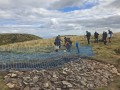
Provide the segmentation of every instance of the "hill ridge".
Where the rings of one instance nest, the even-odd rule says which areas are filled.
[[[15,33],[3,33],[5,34],[0,34],[0,45],[12,44],[13,43],[21,42],[33,40],[43,39],[40,37],[35,35],[29,34]]]

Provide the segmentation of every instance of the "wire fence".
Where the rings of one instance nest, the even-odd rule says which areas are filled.
[[[73,49],[69,52],[65,52],[62,50],[58,52],[44,53],[43,54],[39,53],[23,54],[12,53],[6,52],[0,52],[0,71],[10,70],[11,69],[24,70],[39,69],[45,69],[59,67],[65,64],[66,63],[71,62],[69,61],[74,61],[87,56],[88,57],[93,56],[94,54],[92,50],[92,47],[88,46],[84,47],[86,46],[82,47],[79,48],[80,52],[81,53],[77,53],[77,50],[75,49]]]

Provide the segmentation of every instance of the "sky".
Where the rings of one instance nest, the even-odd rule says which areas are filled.
[[[109,29],[110,29],[114,32],[120,32],[120,0],[0,0],[0,33],[25,33],[32,34],[45,38],[47,38],[59,35],[84,35],[85,31],[89,31],[93,34],[96,31],[100,33]]]

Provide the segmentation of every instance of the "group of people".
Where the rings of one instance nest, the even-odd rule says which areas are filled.
[[[113,32],[110,30],[108,30],[108,33],[104,31],[102,35],[102,39],[99,39],[99,33],[95,31],[94,36],[94,40],[95,38],[94,42],[97,43],[100,41],[101,41],[106,45],[108,41],[110,44],[111,40],[112,36],[113,36]],[[61,47],[61,42],[63,42],[61,39],[60,35],[58,35],[55,39],[54,43],[55,47],[55,51],[57,52]],[[71,42],[70,38],[64,37],[64,46],[65,46],[67,51],[70,52],[72,45],[72,40]],[[90,32],[86,31],[86,36],[85,34],[88,44],[90,44],[91,34]],[[76,43],[76,47],[78,51],[79,54],[79,49],[77,41]]]
[[[103,30],[102,39],[99,39],[99,33],[97,32],[94,33],[94,40],[95,38],[94,42],[97,43],[100,41],[101,41],[106,45],[108,41],[110,44],[111,40],[112,36],[113,36],[113,32],[110,30],[108,30],[108,33],[104,31]],[[86,30],[86,35],[85,35],[87,39],[88,44],[90,44],[91,33],[87,31]]]
[[[61,47],[61,42],[63,42],[60,37],[60,35],[58,35],[55,39],[54,43],[55,47],[55,51],[57,52]],[[65,46],[67,51],[70,52],[72,45],[72,40],[71,42],[70,38],[64,37],[64,46]]]

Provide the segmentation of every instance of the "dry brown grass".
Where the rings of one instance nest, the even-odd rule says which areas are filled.
[[[12,44],[4,45],[0,46],[0,51],[13,51],[18,52],[22,50],[23,50],[23,53],[25,49],[26,51],[30,52],[28,51],[33,52],[51,52],[53,50],[54,46],[54,39],[56,38],[51,38],[49,39],[42,39],[30,41],[16,43]],[[80,43],[83,44],[84,43],[83,40],[86,38],[79,36],[68,36],[66,37],[70,37],[73,42],[73,45],[77,39],[77,41],[83,41]],[[61,36],[62,42],[63,40],[62,45],[64,45],[64,37],[62,37]]]
[[[93,50],[95,54],[95,56],[91,58],[98,60],[99,61],[101,61],[107,63],[114,64],[118,69],[120,73],[120,54],[115,51],[116,50],[120,50],[120,33],[116,33],[112,39],[112,42],[107,45],[105,45],[101,42],[97,43],[94,43],[94,38],[92,37],[91,41],[91,45],[93,48]],[[24,42],[19,43],[11,44],[0,46],[0,50],[3,51],[15,51],[15,50],[17,51],[21,49],[24,49],[30,51],[28,50],[32,50],[32,52],[37,52],[35,51],[42,52],[46,52],[48,49],[49,53],[52,49],[53,51],[54,41],[55,38],[50,38],[52,39],[43,39],[30,41]],[[97,90],[120,90],[120,77],[116,77],[114,82],[111,83],[109,87],[103,87]],[[77,41],[82,45],[87,45],[86,38],[82,36],[68,36],[66,37],[70,37],[73,42],[73,48],[74,46],[76,41]],[[62,37],[63,42],[64,40],[64,37]],[[65,43],[61,43],[63,44]]]
[[[0,90],[10,90],[8,88],[5,84],[3,80],[3,76],[0,76]]]

